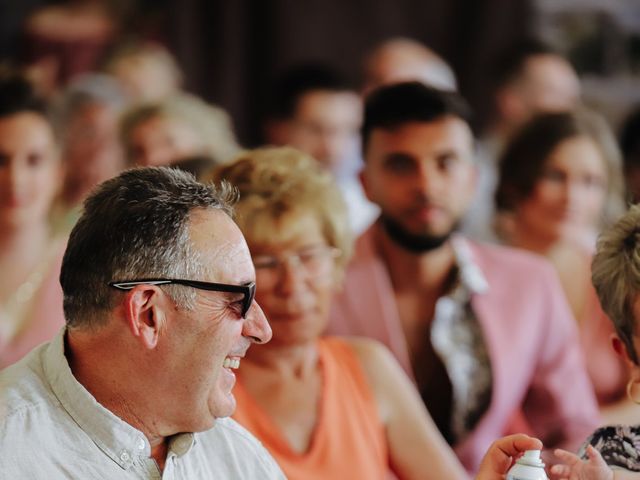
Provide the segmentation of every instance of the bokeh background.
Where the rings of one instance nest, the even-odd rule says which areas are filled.
[[[491,116],[491,67],[499,53],[519,39],[533,35],[540,36],[569,57],[581,76],[586,100],[606,115],[615,127],[640,97],[637,86],[640,69],[640,3],[633,0],[462,0],[157,0],[113,0],[106,2],[117,12],[118,32],[114,40],[134,36],[161,42],[174,53],[185,73],[186,89],[229,110],[241,143],[250,146],[260,143],[260,119],[266,105],[270,82],[284,68],[303,61],[322,61],[338,69],[356,85],[359,81],[362,56],[376,43],[393,36],[407,36],[421,41],[443,56],[453,67],[458,77],[461,91],[473,105],[479,127]],[[27,18],[40,7],[53,3],[41,0],[0,0],[0,57],[19,60],[24,54],[24,25]]]

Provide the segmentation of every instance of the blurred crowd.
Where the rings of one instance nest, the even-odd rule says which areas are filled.
[[[541,438],[546,446],[576,449],[601,425],[639,425],[640,409],[633,398],[640,370],[633,348],[636,330],[613,315],[592,283],[592,263],[598,240],[640,197],[640,109],[633,111],[619,131],[613,131],[605,118],[582,102],[579,76],[566,58],[538,38],[507,46],[491,67],[493,116],[484,130],[477,131],[473,113],[457,90],[459,82],[448,62],[427,46],[408,38],[392,38],[372,47],[361,63],[363,84],[354,86],[329,65],[314,62],[291,65],[270,86],[268,112],[262,119],[264,146],[248,151],[237,140],[232,117],[222,108],[184,90],[180,63],[162,43],[124,36],[109,2],[65,2],[35,11],[25,23],[24,64],[0,64],[0,302],[0,370],[17,362],[36,346],[52,339],[65,324],[60,271],[69,235],[83,211],[83,203],[96,186],[134,167],[171,167],[191,173],[201,182],[227,182],[238,188],[237,223],[251,251],[256,274],[256,298],[272,326],[273,338],[267,345],[252,347],[236,376],[237,420],[261,441],[289,478],[384,478],[387,474],[402,478],[461,478],[477,469],[489,445],[501,436],[521,432]]]

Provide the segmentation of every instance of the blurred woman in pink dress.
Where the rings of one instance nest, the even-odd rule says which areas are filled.
[[[557,270],[565,293],[579,326],[588,369],[603,415],[609,421],[629,422],[628,415],[637,415],[625,397],[626,369],[611,347],[612,325],[602,310],[591,282],[591,260],[595,247],[595,239],[602,227],[611,223],[623,212],[621,160],[614,138],[603,119],[590,111],[580,110],[566,113],[552,113],[539,115],[526,124],[507,146],[500,163],[500,178],[496,194],[498,213],[497,223],[499,234],[506,243],[540,254],[548,258]]]
[[[47,117],[44,103],[34,95],[31,85],[24,79],[10,72],[0,72],[0,272],[0,369],[15,362],[37,345],[50,339],[63,324],[62,293],[58,278],[64,240],[56,236],[50,227],[49,214],[53,200],[61,183],[61,167],[52,127]]]

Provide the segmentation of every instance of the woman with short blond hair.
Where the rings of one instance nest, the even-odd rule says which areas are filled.
[[[332,478],[386,478],[390,470],[401,479],[467,478],[464,470],[437,430],[413,386],[393,357],[382,345],[368,339],[320,337],[327,324],[333,294],[340,286],[343,270],[351,252],[352,242],[343,201],[329,174],[312,158],[291,148],[265,148],[244,153],[233,164],[221,168],[214,178],[227,181],[239,188],[240,200],[237,206],[237,221],[250,247],[256,271],[257,299],[270,322],[274,335],[270,343],[250,352],[243,361],[234,393],[238,403],[235,418],[261,440],[289,478],[321,479]]]

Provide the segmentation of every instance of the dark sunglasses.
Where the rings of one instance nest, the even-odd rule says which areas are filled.
[[[108,286],[121,290],[132,290],[135,286],[144,284],[153,285],[160,285],[175,284],[187,286],[194,288],[203,290],[220,292],[241,293],[244,295],[242,303],[242,309],[241,314],[242,318],[246,318],[246,314],[250,308],[255,296],[256,287],[255,282],[251,282],[245,285],[234,285],[219,283],[214,283],[194,280],[174,279],[146,279],[142,280],[120,281],[109,282]]]

